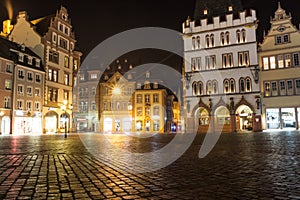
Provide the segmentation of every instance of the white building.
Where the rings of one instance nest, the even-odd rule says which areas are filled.
[[[245,131],[252,130],[259,131],[261,127],[260,91],[259,86],[256,34],[257,19],[255,10],[248,11],[243,9],[240,1],[216,0],[205,0],[201,1],[197,1],[194,21],[189,18],[183,24],[184,56],[184,72],[185,79],[184,90],[186,114],[186,131],[211,132],[222,131],[222,132]]]

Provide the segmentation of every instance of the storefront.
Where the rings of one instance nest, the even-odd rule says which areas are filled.
[[[13,134],[42,134],[42,117],[41,113],[34,113],[33,115],[30,113],[26,113],[23,111],[15,111],[15,114],[13,126]]]
[[[47,113],[45,117],[45,129],[46,133],[57,133],[58,121],[58,114],[56,112],[52,111],[51,111]]]
[[[298,128],[299,126],[299,116],[300,108],[269,108],[267,109],[266,110],[266,117],[267,129],[294,129]],[[297,126],[298,123],[298,127]]]

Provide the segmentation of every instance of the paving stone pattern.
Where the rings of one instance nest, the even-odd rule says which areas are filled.
[[[207,157],[199,160],[198,153],[205,135],[201,134],[197,135],[192,145],[182,157],[172,164],[158,171],[139,174],[133,174],[125,171],[113,165],[106,165],[104,161],[95,159],[86,149],[77,134],[70,134],[66,140],[63,135],[17,136],[0,136],[0,199],[242,199],[300,199],[300,131],[289,132],[229,134],[223,134],[217,144]],[[175,136],[171,134],[160,135],[144,139],[134,138],[122,135],[113,135],[109,136],[113,141],[123,148],[135,152],[147,152],[159,149],[167,144]],[[126,160],[117,159],[122,165],[126,164]],[[91,140],[96,137],[101,137],[97,135],[90,135]]]

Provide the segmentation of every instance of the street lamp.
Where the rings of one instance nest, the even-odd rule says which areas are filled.
[[[61,105],[61,109],[63,110],[64,114],[64,122],[65,134],[65,138],[67,138],[67,102],[68,104],[67,100],[64,100],[63,103],[63,105]]]

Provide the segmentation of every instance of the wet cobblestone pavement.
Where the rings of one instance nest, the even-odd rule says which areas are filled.
[[[126,160],[118,159],[115,164],[106,165],[105,160],[95,159],[83,145],[80,135],[72,134],[66,139],[61,135],[21,136],[0,136],[0,199],[244,199],[300,199],[300,131],[289,132],[230,134],[223,134],[212,151],[203,159],[198,159],[198,153],[205,135],[201,134],[197,135],[193,143],[183,156],[170,165],[157,171],[138,174],[130,173],[117,167],[118,162],[126,166]],[[94,140],[103,137],[107,137],[115,144],[129,151],[136,152],[146,152],[158,150],[170,142],[174,138],[173,134],[157,135],[150,138],[141,139],[129,137],[124,135],[115,135],[105,136],[98,134],[89,134],[86,140]]]

